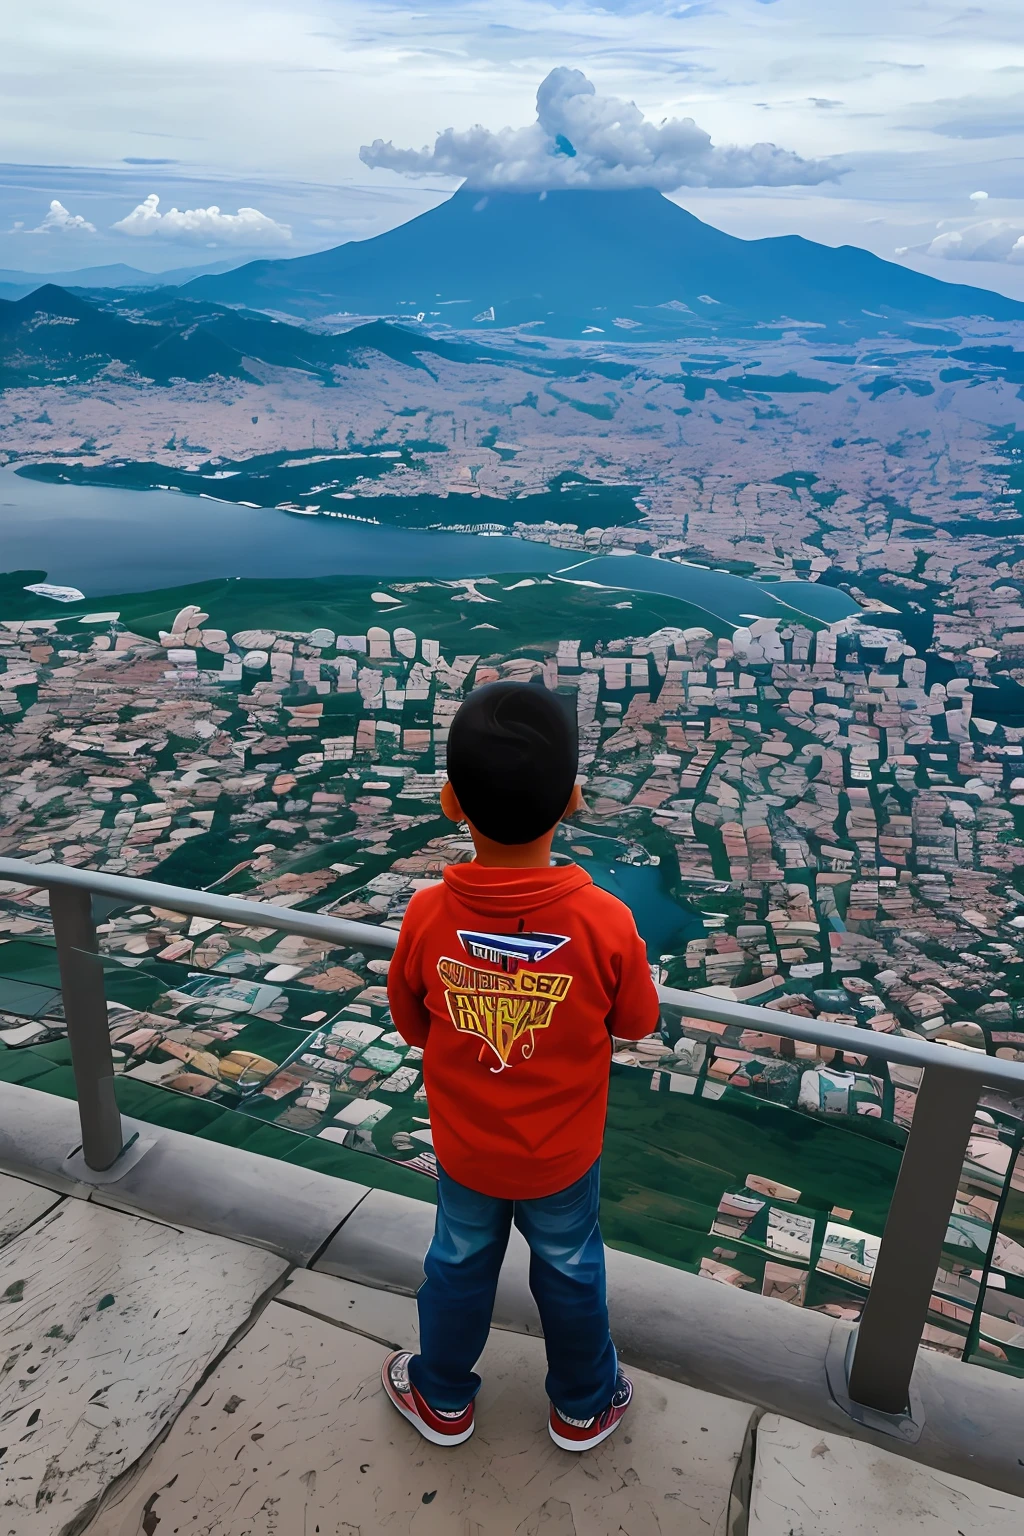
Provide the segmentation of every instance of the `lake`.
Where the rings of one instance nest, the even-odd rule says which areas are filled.
[[[804,613],[831,623],[860,610],[850,597],[836,588],[796,581],[763,584],[735,575],[630,553],[581,560],[580,554],[506,535],[488,536],[396,528],[314,515],[297,515],[267,507],[248,507],[180,492],[47,483],[0,468],[0,570],[45,570],[48,581],[77,588],[88,597],[163,589],[221,578],[305,578],[338,575],[374,576],[384,579],[451,578],[521,572],[559,573],[567,580],[678,597],[737,627],[754,615],[790,620]]]
[[[585,856],[572,848],[572,858],[588,872],[596,885],[619,898],[631,909],[639,931],[647,946],[649,959],[656,960],[661,953],[681,948],[689,938],[702,936],[705,930],[702,920],[689,910],[678,905],[670,893],[670,880],[665,865],[635,865],[615,862],[596,856]]]
[[[505,572],[550,571],[565,563],[565,552],[512,537],[404,530],[314,516],[293,515],[270,508],[249,508],[177,492],[47,484],[0,468],[0,569],[45,569],[49,582],[76,587],[88,597],[161,589],[225,577],[296,578],[336,575],[369,575],[395,579],[468,577]]]

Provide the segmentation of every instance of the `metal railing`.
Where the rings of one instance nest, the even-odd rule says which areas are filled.
[[[396,930],[295,911],[285,907],[54,864],[0,858],[0,879],[48,891],[82,1131],[82,1154],[88,1168],[100,1173],[112,1167],[124,1149],[122,1127],[114,1091],[114,1078],[103,970],[91,957],[100,954],[91,899],[96,894],[126,905],[147,905],[224,922],[263,927],[324,941],[332,947],[347,944],[393,949],[398,941]]]
[[[897,1421],[909,1415],[911,1381],[981,1091],[985,1086],[1024,1097],[1024,1065],[982,1053],[830,1023],[661,986],[661,1000],[691,1018],[819,1044],[848,1054],[923,1068],[912,1122],[847,1374],[851,1402]],[[394,950],[398,935],[392,928],[348,921],[274,905],[53,864],[0,858],[0,879],[48,891],[81,1124],[82,1152],[87,1168],[98,1173],[111,1169],[125,1150],[122,1123],[117,1103],[104,983],[92,905],[94,894],[124,905],[143,905],[319,939],[334,947],[343,944]]]

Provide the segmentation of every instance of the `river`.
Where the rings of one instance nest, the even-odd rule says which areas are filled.
[[[756,617],[779,619],[784,625],[806,615],[830,624],[861,611],[853,599],[837,588],[796,580],[762,583],[737,575],[695,564],[634,555],[602,555],[562,569],[559,574],[566,580],[675,596],[702,608],[736,627]]]

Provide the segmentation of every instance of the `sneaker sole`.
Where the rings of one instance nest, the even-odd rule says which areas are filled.
[[[549,1419],[548,1429],[550,1437],[556,1446],[565,1451],[576,1453],[583,1452],[594,1448],[611,1436],[617,1429],[622,1421],[621,1418],[595,1436],[585,1441],[570,1440],[559,1435],[553,1427]]]
[[[401,1416],[417,1430],[422,1437],[432,1444],[442,1447],[455,1447],[464,1443],[473,1435],[475,1427],[475,1419],[470,1425],[468,1429],[457,1434],[448,1435],[434,1430],[415,1414],[409,1410],[394,1396],[387,1380],[382,1373],[382,1385],[391,1404]]]

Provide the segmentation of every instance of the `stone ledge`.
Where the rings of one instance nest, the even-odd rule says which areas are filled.
[[[59,1203],[60,1196],[38,1185],[0,1173],[0,1250],[4,1249],[16,1237]]]
[[[129,1213],[142,1214],[266,1248],[296,1265],[308,1265],[367,1194],[369,1187],[163,1128],[145,1125],[145,1136],[153,1142],[142,1158],[116,1180],[95,1185],[70,1177],[65,1158],[80,1142],[76,1103],[36,1091],[0,1083],[0,1168],[54,1190]]]

